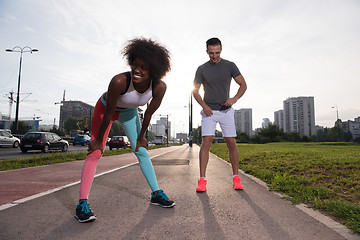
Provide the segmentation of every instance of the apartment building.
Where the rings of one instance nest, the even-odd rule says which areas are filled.
[[[250,136],[254,135],[252,128],[252,109],[250,108],[243,108],[239,110],[235,110],[234,116],[236,131],[239,131],[244,132]]]
[[[345,122],[341,122],[341,125],[344,131],[346,132],[350,132],[352,135],[353,139],[355,139],[360,138],[360,116],[356,118],[355,117],[354,121],[349,120]]]
[[[279,110],[275,112],[274,113],[274,124],[278,126],[279,128],[284,130],[285,126],[283,125],[285,125],[284,110]]]
[[[60,108],[60,115],[59,128],[60,130],[64,130],[64,124],[69,117],[72,117],[76,119],[86,119],[88,120],[88,124],[90,124],[93,111],[94,111],[94,107],[93,106],[88,104],[81,101],[62,101],[61,104],[62,104]]]
[[[290,133],[291,132],[299,132],[301,136],[305,135],[307,136],[311,136],[316,134],[315,125],[315,116],[314,101],[314,97],[298,97],[294,98],[290,98],[286,99],[283,103],[284,119],[284,132]]]

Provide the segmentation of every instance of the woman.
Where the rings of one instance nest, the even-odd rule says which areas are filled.
[[[81,179],[80,192],[80,200],[76,207],[76,219],[80,222],[86,222],[95,220],[96,216],[91,210],[87,201],[95,173],[96,166],[103,152],[111,125],[116,120],[120,121],[129,140],[132,148],[139,161],[140,167],[152,191],[151,198],[151,204],[158,205],[165,207],[172,207],[176,204],[168,198],[163,191],[159,188],[153,166],[146,149],[147,145],[147,140],[143,137],[149,125],[153,113],[159,108],[166,90],[166,84],[161,80],[170,70],[170,54],[167,49],[150,39],[137,38],[129,41],[128,45],[123,49],[122,54],[126,59],[131,68],[131,72],[127,72],[121,73],[113,77],[108,87],[108,91],[101,96],[96,105],[93,114],[91,132],[92,140],[89,145],[88,154],[83,167]],[[138,113],[138,107],[150,102],[145,112],[142,127],[140,124]]]

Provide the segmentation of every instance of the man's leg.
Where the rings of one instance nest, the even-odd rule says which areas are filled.
[[[238,175],[239,163],[239,154],[238,149],[236,145],[236,139],[232,137],[224,137],[227,147],[229,151],[229,157],[232,167],[233,175]]]
[[[224,137],[226,143],[229,150],[229,156],[232,167],[233,175],[233,185],[234,189],[239,190],[243,190],[243,186],[241,183],[241,182],[240,178],[238,174],[239,164],[239,154],[238,149],[236,145],[236,139],[233,137]]]
[[[212,141],[214,136],[203,136],[202,139],[202,143],[199,155],[200,176],[201,177],[206,177],[206,170],[209,159],[209,151],[212,144]]]

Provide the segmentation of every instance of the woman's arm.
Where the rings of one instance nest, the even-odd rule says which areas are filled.
[[[117,75],[113,77],[109,84],[109,85],[106,98],[106,105],[105,112],[100,124],[99,128],[98,133],[95,139],[90,142],[88,152],[90,153],[98,149],[103,153],[104,149],[103,148],[103,141],[104,135],[108,127],[116,108],[117,100],[120,94],[125,91],[126,87],[126,83],[127,77],[125,73],[122,73]]]
[[[153,91],[153,97],[151,101],[144,114],[144,117],[141,130],[137,140],[136,151],[138,151],[139,147],[147,147],[147,141],[144,137],[144,135],[150,123],[151,118],[154,113],[160,106],[162,102],[162,100],[165,94],[167,86],[166,85],[163,81],[159,81],[161,82],[155,86]]]

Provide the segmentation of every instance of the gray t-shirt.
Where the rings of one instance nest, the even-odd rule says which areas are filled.
[[[223,110],[223,105],[229,97],[229,93],[230,89],[231,79],[236,77],[241,74],[239,70],[236,65],[232,62],[224,59],[221,59],[217,64],[213,64],[209,62],[209,61],[198,67],[195,76],[194,82],[198,84],[203,84],[204,92],[204,100],[207,105],[213,110]]]

